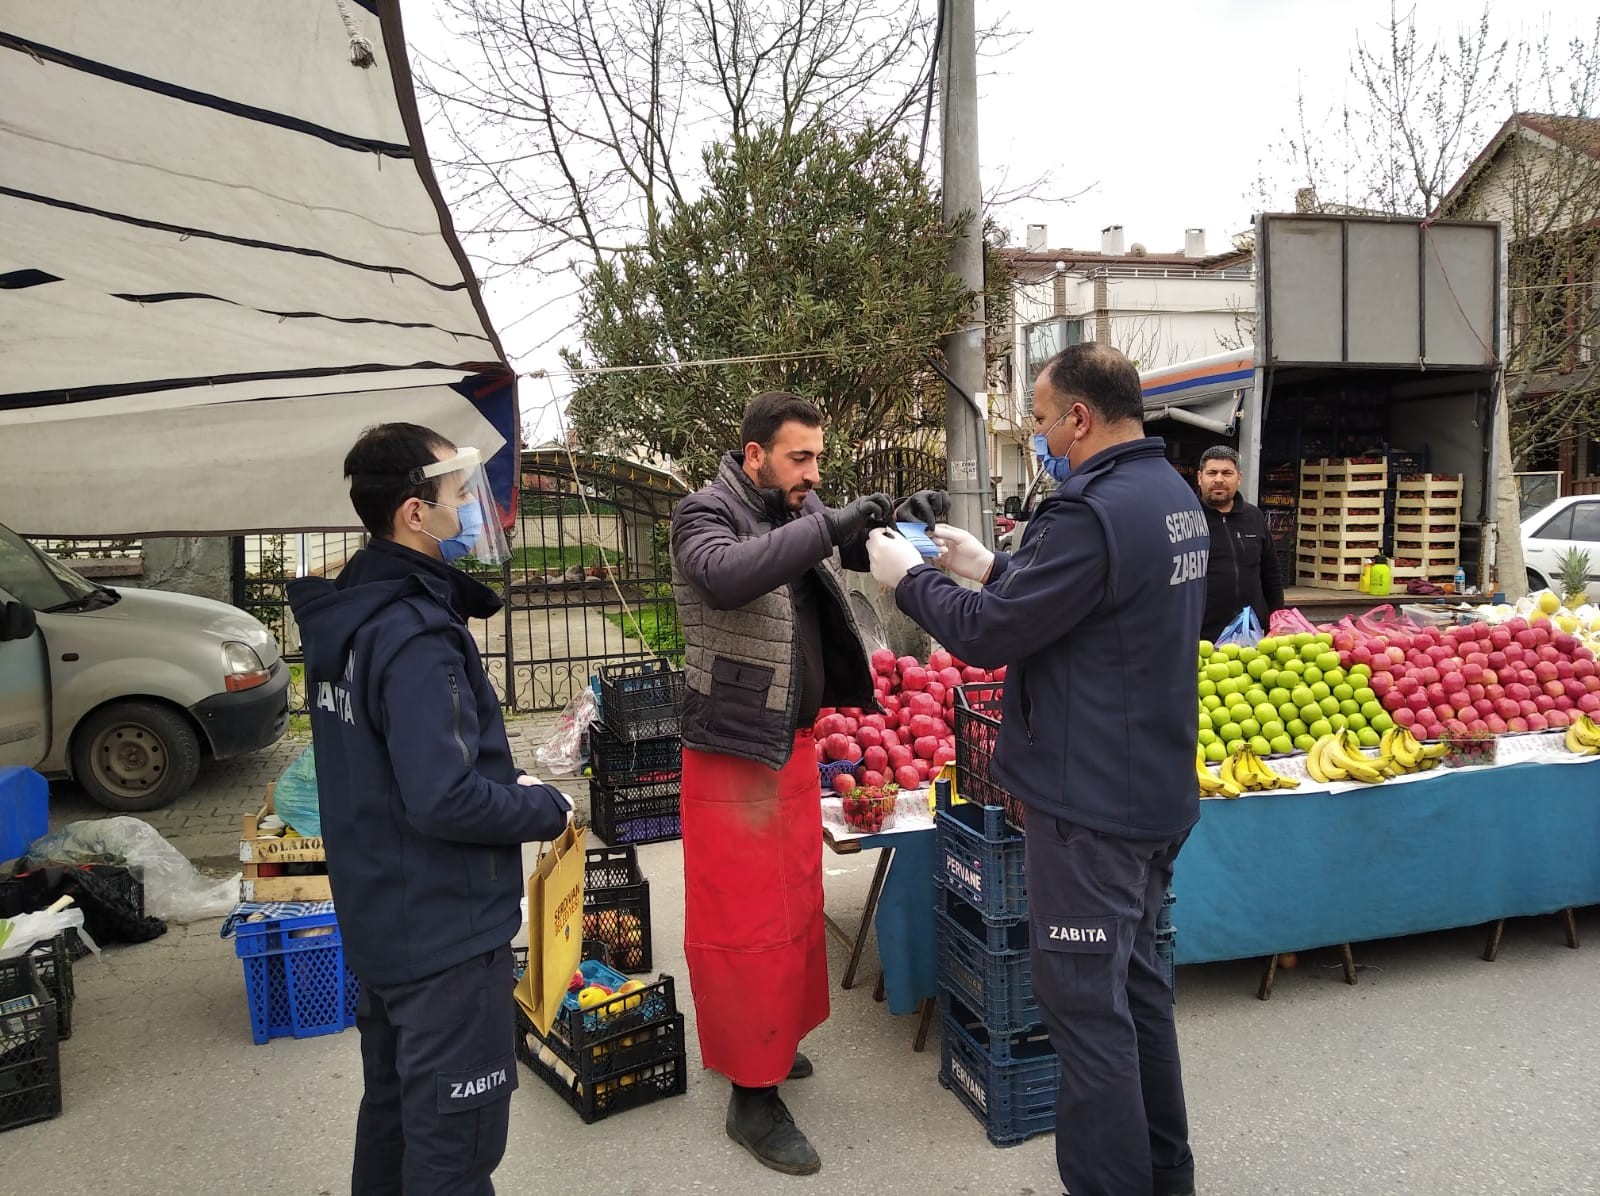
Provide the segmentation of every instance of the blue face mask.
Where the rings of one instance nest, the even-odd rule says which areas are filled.
[[[484,526],[484,517],[477,499],[471,499],[462,507],[454,508],[460,524],[460,531],[455,535],[445,539],[438,539],[443,560],[447,562],[454,562],[469,555],[477,543]]]
[[[1042,467],[1048,475],[1059,483],[1065,481],[1070,476],[1072,468],[1068,456],[1056,456],[1050,452],[1048,444],[1049,435],[1059,426],[1069,413],[1064,413],[1046,432],[1033,434],[1031,438],[1032,448],[1036,456],[1040,458]]]

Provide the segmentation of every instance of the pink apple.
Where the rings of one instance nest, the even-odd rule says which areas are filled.
[[[1507,731],[1514,733],[1522,733],[1529,730],[1528,724],[1524,718],[1518,717],[1507,721]]]
[[[1485,696],[1492,700],[1498,700],[1506,696],[1505,687],[1497,683],[1489,683],[1485,685]]]
[[[1466,724],[1468,732],[1475,735],[1481,735],[1486,734],[1488,729],[1485,721],[1481,719],[1474,719]]]
[[[1486,689],[1484,685],[1480,684],[1467,684],[1466,691],[1473,702],[1486,698]]]
[[[1594,661],[1583,657],[1574,658],[1572,665],[1573,676],[1580,679],[1595,676],[1597,672],[1597,667]]]
[[[1420,691],[1410,694],[1406,699],[1406,704],[1420,715],[1424,711],[1430,709],[1431,701],[1425,692]]]
[[[1550,727],[1556,729],[1566,728],[1572,722],[1565,708],[1558,708],[1546,713],[1546,718]]]
[[[1565,684],[1558,680],[1549,680],[1542,686],[1541,693],[1552,698],[1565,696]]]
[[[1455,737],[1462,737],[1466,735],[1468,728],[1466,724],[1459,720],[1454,718],[1445,719],[1443,725],[1448,733]]]
[[[1485,698],[1474,700],[1472,704],[1473,708],[1481,718],[1485,719],[1494,712],[1494,703]]]
[[[1536,702],[1530,698],[1519,703],[1519,711],[1522,717],[1526,718],[1529,715],[1538,712],[1538,707]]]
[[[1530,731],[1543,731],[1547,729],[1549,725],[1543,713],[1536,713],[1527,716],[1526,722]]]
[[[1475,706],[1474,701],[1468,693],[1463,690],[1447,691],[1446,700],[1457,709],[1464,709]]]
[[[1388,689],[1380,696],[1380,701],[1385,710],[1395,712],[1406,708],[1406,696],[1398,689]]]
[[[1490,630],[1489,639],[1494,649],[1502,651],[1512,642],[1513,632],[1505,625]]]
[[[1504,734],[1507,730],[1507,723],[1498,715],[1492,715],[1484,720],[1491,734]]]
[[[1589,692],[1577,701],[1576,705],[1579,710],[1590,715],[1600,714],[1600,693]]]
[[[1452,668],[1442,674],[1441,683],[1447,691],[1462,689],[1467,682],[1464,675],[1464,671]]]
[[[1398,726],[1411,727],[1416,723],[1416,713],[1408,707],[1402,706],[1393,711],[1393,720]]]
[[[1502,698],[1495,703],[1495,712],[1503,719],[1507,720],[1519,716],[1521,712],[1518,703],[1510,698]]]
[[[1441,703],[1433,708],[1435,714],[1440,721],[1447,724],[1456,721],[1457,713],[1456,709],[1447,703]]]
[[[1401,694],[1408,697],[1422,687],[1415,676],[1409,674],[1399,677],[1393,685]]]
[[[1438,670],[1431,666],[1424,666],[1417,675],[1419,681],[1426,685],[1431,685],[1439,682],[1440,678],[1440,674]]]

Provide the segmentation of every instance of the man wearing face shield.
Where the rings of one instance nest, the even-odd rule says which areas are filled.
[[[491,566],[507,559],[506,541],[477,450],[459,449],[428,428],[395,422],[366,430],[344,460],[353,506],[372,538],[334,580],[304,578],[289,585],[290,604],[303,633],[323,833],[345,956],[362,985],[357,1014],[364,1078],[352,1178],[353,1193],[442,1192],[487,1195],[506,1141],[510,1093],[516,1088],[511,942],[521,925],[521,845],[558,836],[572,818],[568,799],[515,766],[500,710],[466,621],[495,614],[501,601],[490,589],[450,564],[468,557]]]
[[[1208,524],[1194,493],[1166,459],[1164,441],[1143,435],[1141,383],[1131,361],[1107,345],[1072,345],[1047,363],[1037,379],[1033,412],[1036,445],[1058,489],[1037,505],[1016,554],[993,553],[966,531],[940,524],[932,533],[948,571],[982,585],[968,590],[928,563],[902,538],[880,529],[868,539],[874,577],[893,590],[897,605],[953,653],[982,668],[1008,667],[991,773],[1026,809],[1025,859],[1033,988],[1046,1029],[1062,1063],[1056,1130],[1058,1170],[1071,1196],[1186,1196],[1195,1190],[1170,986],[1156,956],[1155,927],[1176,857],[1199,813],[1194,769],[1194,664],[1205,597]]]
[[[685,879],[685,944],[704,1064],[733,1082],[725,1130],[768,1168],[796,1175],[816,1173],[821,1161],[777,1093],[780,1081],[810,1076],[813,1065],[796,1048],[829,1013],[826,949],[822,916],[820,788],[811,729],[820,706],[873,707],[875,697],[869,663],[838,567],[866,569],[866,532],[895,518],[894,500],[875,493],[832,510],[815,495],[823,443],[822,416],[811,402],[791,394],[771,392],[752,398],[744,413],[740,448],[725,455],[713,481],[680,502],[672,520],[671,545],[675,599],[686,642],[686,689],[682,714],[683,766],[681,809]],[[949,509],[947,496],[930,490],[907,499],[905,516],[931,522]]]

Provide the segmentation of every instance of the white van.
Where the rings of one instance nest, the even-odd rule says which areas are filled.
[[[101,805],[120,812],[149,811],[169,804],[193,785],[203,755],[225,760],[275,743],[287,729],[289,673],[272,634],[257,620],[230,605],[177,593],[104,587],[83,578],[0,524],[0,766],[23,765],[50,776],[70,776]]]

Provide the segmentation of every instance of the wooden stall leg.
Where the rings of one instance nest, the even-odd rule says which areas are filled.
[[[882,1003],[885,999],[885,974],[880,970],[872,995],[875,1002]]]
[[[1265,1001],[1270,999],[1280,956],[1273,954],[1267,959],[1267,965],[1258,990],[1258,999]]]
[[[1357,983],[1357,972],[1350,944],[1345,942],[1341,947],[1341,951],[1345,982],[1354,987]]]
[[[921,1003],[919,1014],[919,1021],[913,1044],[914,1052],[920,1052],[924,1050],[937,1005],[937,999],[933,997],[927,997]]]
[[[1579,948],[1579,939],[1574,910],[1570,907],[1561,911],[1566,938],[1567,946],[1575,950]]]
[[[1505,924],[1505,919],[1500,919],[1492,924],[1490,930],[1482,956],[1483,961],[1494,962],[1497,957]]]

